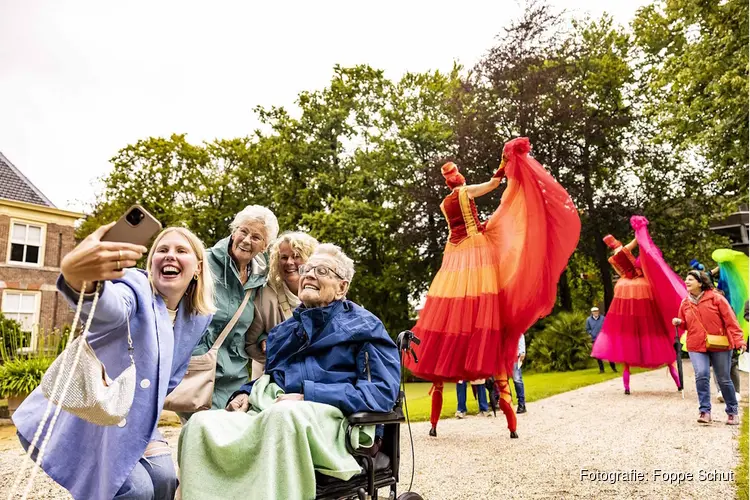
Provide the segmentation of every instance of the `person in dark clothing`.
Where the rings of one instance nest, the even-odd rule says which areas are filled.
[[[593,345],[601,329],[604,322],[605,316],[600,314],[598,307],[591,307],[591,315],[586,319],[585,327],[587,332],[591,337]],[[599,367],[600,373],[604,373],[604,366],[602,360],[596,359]],[[613,372],[617,373],[615,363],[611,362],[609,364]]]

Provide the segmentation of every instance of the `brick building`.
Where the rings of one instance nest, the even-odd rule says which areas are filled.
[[[0,310],[5,316],[20,322],[24,331],[31,332],[34,338],[41,327],[46,331],[72,323],[72,314],[66,302],[56,290],[55,284],[60,271],[62,257],[75,246],[74,225],[84,214],[59,209],[36,188],[4,155],[0,152]]]

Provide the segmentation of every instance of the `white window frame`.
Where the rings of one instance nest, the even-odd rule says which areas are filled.
[[[11,289],[4,289],[2,296],[2,304],[0,304],[0,310],[6,318],[17,319],[9,315],[14,313],[13,312],[6,312],[5,309],[7,303],[7,298],[8,294],[15,294],[23,296],[34,296],[35,304],[33,321],[31,331],[30,346],[22,349],[23,352],[28,352],[33,351],[35,345],[36,346],[39,329],[39,325],[41,317],[41,307],[42,291],[35,291]],[[29,330],[21,330],[25,332]],[[18,311],[14,312],[18,314]]]
[[[21,219],[11,218],[9,226],[7,251],[6,256],[6,260],[7,264],[15,266],[35,268],[40,268],[44,266],[46,245],[46,233],[47,225],[44,223]],[[15,224],[38,227],[41,231],[40,236],[40,246],[39,250],[38,263],[30,263],[11,260],[11,250],[13,242],[13,229]]]

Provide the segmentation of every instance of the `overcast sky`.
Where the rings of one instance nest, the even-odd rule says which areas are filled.
[[[470,67],[492,46],[494,37],[522,10],[517,0],[429,2],[412,0],[367,2],[349,1],[289,1],[283,2],[179,0],[135,1],[0,0],[0,151],[60,208],[82,210],[95,199],[96,179],[110,171],[109,159],[121,148],[144,137],[186,133],[191,142],[249,135],[258,123],[251,109],[256,105],[291,105],[299,91],[321,88],[329,81],[333,64],[350,65],[365,63],[385,70],[388,77],[396,79],[407,70],[450,69],[455,60]],[[619,23],[626,24],[647,0],[550,0],[550,4],[578,15],[600,16],[606,9]]]

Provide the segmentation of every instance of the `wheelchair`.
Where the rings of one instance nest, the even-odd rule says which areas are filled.
[[[316,472],[316,500],[361,500],[378,499],[378,489],[389,488],[388,500],[423,500],[419,494],[409,491],[397,496],[396,488],[399,480],[400,450],[400,424],[406,421],[402,408],[405,393],[400,390],[394,409],[388,413],[360,412],[349,415],[346,433],[346,444],[348,452],[354,456],[363,468],[363,472],[345,481]],[[366,425],[384,425],[384,432],[380,448],[375,456],[371,456],[368,450],[355,450],[351,445],[351,433],[354,428]],[[409,330],[398,335],[397,343],[402,353],[412,353],[410,343],[420,343]]]

